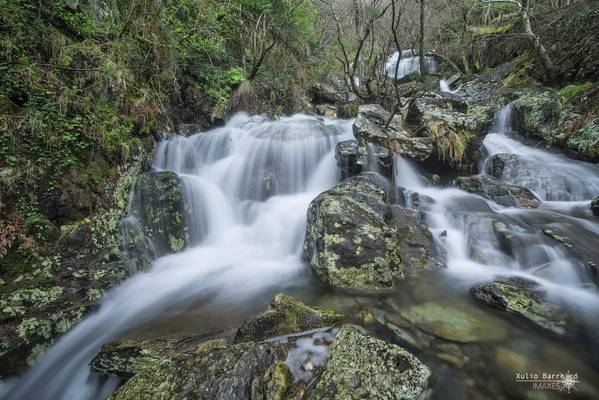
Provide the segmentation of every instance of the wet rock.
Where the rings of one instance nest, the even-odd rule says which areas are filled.
[[[310,400],[329,399],[349,400],[354,399],[417,399],[427,386],[430,370],[414,356],[402,348],[367,335],[362,329],[354,326],[344,326],[337,334],[328,360],[320,377],[308,393],[306,398]]]
[[[479,149],[491,120],[483,115],[466,113],[462,104],[434,93],[426,93],[425,95],[417,99],[410,105],[406,118],[406,122],[409,128],[421,136],[428,138],[432,141],[434,151],[438,160],[454,168],[465,170],[474,170],[478,161],[481,157]]]
[[[115,376],[126,380],[158,363],[161,359],[174,357],[181,353],[203,351],[225,347],[227,342],[225,338],[211,339],[204,336],[187,336],[183,337],[140,339],[125,339],[105,344],[90,364],[94,371]]]
[[[328,118],[333,118],[337,117],[337,107],[331,104],[319,104],[315,106],[315,112],[317,115],[321,115]]]
[[[501,205],[509,207],[528,208],[535,208],[539,206],[540,200],[528,189],[524,187],[510,184],[493,177],[485,175],[479,175],[470,177],[459,177],[456,181],[456,186],[465,191],[476,194],[491,200]]]
[[[400,311],[401,316],[427,333],[446,340],[463,343],[485,341],[495,341],[503,339],[507,334],[506,329],[493,318],[482,311],[466,303],[459,302],[453,303],[447,301],[443,303],[428,302],[416,305]]]
[[[353,126],[354,137],[362,144],[371,143],[388,149],[395,154],[400,154],[408,158],[422,161],[428,159],[433,151],[431,138],[410,136],[406,130],[402,127],[402,122],[399,115],[395,115],[391,119],[391,114],[379,105],[373,104],[360,106],[358,112],[358,116]]]
[[[304,255],[315,275],[328,285],[343,288],[377,289],[390,288],[394,280],[404,277],[406,270],[427,268],[431,259],[426,246],[406,242],[402,244],[404,238],[426,237],[425,232],[417,236],[415,230],[426,231],[425,227],[418,225],[412,229],[387,223],[385,219],[388,214],[395,215],[389,221],[402,219],[401,213],[392,214],[387,203],[388,191],[388,184],[380,175],[372,173],[362,173],[319,195],[310,205],[308,212],[308,219],[306,237],[304,245]],[[411,253],[405,250],[414,246],[419,248]]]
[[[336,311],[317,307],[311,307],[288,295],[281,293],[276,295],[273,300],[265,311],[253,318],[245,322],[238,330],[235,338],[235,342],[259,341],[270,338],[313,329],[328,327],[338,324],[343,320],[344,316]]]
[[[590,207],[593,214],[594,215],[599,217],[599,196],[596,196],[591,202],[591,203]]]
[[[282,400],[287,392],[288,386],[291,382],[289,378],[289,371],[283,363],[285,356],[285,351],[282,345],[275,343],[243,343],[231,346],[203,349],[196,352],[183,353],[171,358],[164,358],[132,377],[111,396],[112,400],[150,398],[155,400],[181,398],[214,399],[239,399]]]
[[[342,181],[361,172],[371,171],[375,171],[389,178],[392,176],[393,162],[392,155],[389,150],[383,147],[371,144],[365,145],[361,144],[356,140],[348,140],[337,143],[335,156]]]
[[[143,270],[149,266],[152,261],[161,256],[181,251],[189,243],[189,235],[186,221],[188,209],[180,180],[175,173],[167,171],[145,173],[139,176],[135,183],[131,200],[130,215],[122,222],[123,238],[123,246],[137,269]]]
[[[575,324],[571,317],[558,306],[547,301],[545,289],[539,284],[527,279],[516,277],[510,277],[476,287],[470,290],[475,299],[489,306],[515,316],[544,331],[562,337],[568,333],[568,329],[574,328]]]
[[[512,102],[512,108],[515,126],[521,133],[543,139],[552,144],[559,144],[560,140],[559,137],[569,121],[575,118],[575,114],[569,108],[560,103],[559,92],[551,90],[540,91],[538,90],[531,90],[521,94],[519,98]]]

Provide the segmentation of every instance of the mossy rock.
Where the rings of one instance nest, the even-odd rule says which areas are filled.
[[[245,322],[238,330],[235,338],[235,342],[259,341],[270,338],[320,328],[329,327],[340,323],[344,318],[343,314],[332,310],[316,307],[311,307],[284,293],[281,293],[276,295],[266,310],[257,316]]]
[[[336,335],[335,342],[323,371],[317,381],[307,394],[307,400],[315,400],[390,399],[418,399],[427,386],[431,371],[413,355],[401,347],[383,341],[369,335],[362,329],[356,326],[346,325],[340,329]]]
[[[171,171],[146,172],[137,178],[132,193],[129,216],[122,223],[125,249],[137,269],[145,269],[155,259],[161,256],[178,252],[185,248],[189,242],[189,237],[187,221],[190,210],[185,197],[179,177]]]
[[[563,337],[567,335],[569,331],[575,331],[576,324],[569,314],[557,305],[547,301],[545,291],[541,285],[533,281],[524,278],[512,277],[497,280],[471,289],[471,293],[475,299],[482,303],[525,321],[530,325],[554,336]]]

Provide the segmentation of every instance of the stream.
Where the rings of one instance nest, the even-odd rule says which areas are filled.
[[[535,209],[510,208],[451,187],[426,184],[416,166],[401,157],[395,158],[396,182],[404,206],[418,211],[429,229],[448,268],[402,282],[394,293],[371,295],[352,294],[323,288],[311,275],[301,256],[309,201],[338,182],[335,152],[336,143],[353,138],[352,121],[327,119],[297,115],[276,120],[237,114],[223,127],[188,137],[176,136],[157,145],[153,169],[173,171],[179,176],[193,217],[188,222],[191,243],[182,252],[156,259],[150,271],[137,274],[104,296],[99,309],[58,340],[37,365],[20,378],[0,386],[2,399],[105,399],[117,386],[119,381],[94,374],[87,365],[105,342],[128,336],[143,337],[207,333],[238,327],[243,320],[263,310],[275,293],[286,291],[311,304],[338,309],[376,334],[394,340],[393,333],[370,318],[358,318],[357,308],[392,320],[408,307],[425,305],[430,310],[455,314],[456,323],[469,318],[480,324],[480,337],[466,341],[429,343],[417,356],[433,370],[432,399],[484,398],[476,393],[489,393],[495,398],[524,398],[527,389],[513,380],[516,373],[534,371],[577,372],[580,382],[578,391],[599,397],[596,355],[574,342],[561,342],[504,319],[493,311],[476,304],[469,295],[469,288],[498,276],[523,276],[543,284],[551,297],[563,303],[585,323],[581,329],[596,332],[599,327],[599,299],[589,270],[578,260],[570,257],[566,247],[545,234],[544,228],[562,232],[588,246],[593,254],[599,232],[599,220],[591,216],[588,202],[599,193],[599,167],[529,146],[512,128],[509,105],[497,113],[495,125],[482,144],[487,156],[480,166],[480,174],[487,173],[491,155],[512,154],[518,168],[504,169],[502,180],[530,188],[543,202]],[[513,237],[508,250],[496,240],[493,226],[500,221]],[[561,398],[559,392],[542,392],[545,398]]]

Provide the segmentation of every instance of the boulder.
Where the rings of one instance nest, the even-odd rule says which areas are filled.
[[[365,145],[360,143],[356,140],[348,140],[337,143],[335,156],[340,173],[341,180],[345,180],[349,177],[356,175],[362,172],[371,171],[377,172],[386,177],[391,178],[394,165],[392,155],[388,149],[377,145],[369,144]]]
[[[565,107],[560,101],[558,92],[551,90],[537,90],[524,91],[516,100],[511,103],[514,117],[514,123],[516,130],[523,134],[540,138],[545,140],[549,143],[555,145],[559,145],[560,141],[560,136],[568,122],[576,116],[569,107]]]
[[[410,224],[416,221],[415,215],[392,210],[388,203],[388,183],[380,175],[373,173],[363,173],[345,181],[320,195],[309,205],[306,237],[304,245],[304,255],[315,275],[328,285],[341,288],[378,289],[391,288],[393,280],[405,277],[407,272],[431,268],[436,265],[431,256],[433,250],[432,239],[425,226],[419,223],[412,225],[399,223],[410,215]]]
[[[261,341],[270,338],[320,328],[330,327],[343,321],[344,315],[335,311],[317,307],[311,307],[288,295],[281,293],[276,295],[266,310],[252,319],[245,321],[243,325],[238,329],[234,342]]]
[[[599,196],[596,196],[591,202],[590,207],[593,214],[594,215],[599,217]]]
[[[438,159],[450,167],[466,170],[475,170],[478,161],[481,157],[479,148],[491,121],[486,115],[477,113],[466,113],[467,109],[465,103],[449,97],[449,94],[441,95],[434,93],[425,93],[422,97],[418,98],[411,103],[406,118],[406,122],[411,131],[432,141],[434,151]]]
[[[335,157],[337,161],[337,165],[340,172],[341,181],[353,176],[356,175],[362,171],[362,165],[358,164],[359,156],[358,151],[359,145],[357,140],[347,140],[338,143],[336,147]]]
[[[501,205],[509,207],[528,208],[535,208],[539,206],[540,200],[528,189],[524,187],[510,184],[488,175],[478,175],[469,177],[459,177],[456,181],[456,186],[465,191],[476,194],[491,200]]]
[[[383,341],[368,335],[361,328],[354,326],[344,326],[338,332],[328,360],[320,376],[314,385],[310,388],[306,398],[312,400],[336,399],[340,400],[365,399],[418,399],[421,394],[427,387],[429,378],[431,374],[430,370],[413,355],[401,347]]]
[[[181,353],[171,358],[162,358],[135,375],[109,397],[113,400],[145,399],[164,400],[177,398],[212,399],[243,399],[282,400],[292,382],[288,368],[283,363],[286,353],[283,345],[276,343],[243,343],[231,346],[217,345],[185,353]]]
[[[362,144],[371,143],[388,149],[395,154],[400,154],[408,158],[422,161],[428,159],[432,153],[432,143],[431,138],[410,136],[408,132],[402,128],[402,122],[399,115],[395,115],[391,119],[391,114],[378,104],[361,105],[358,110],[358,116],[353,126],[354,137]],[[389,126],[385,127],[390,119]]]
[[[557,305],[549,302],[546,298],[546,291],[539,283],[524,278],[514,277],[509,277],[475,287],[470,290],[476,300],[491,307],[502,311],[528,323],[534,327],[556,336],[561,337],[565,336],[569,329],[575,328],[575,324],[570,315]]]
[[[137,269],[146,269],[153,260],[161,256],[181,251],[189,243],[189,235],[186,221],[189,209],[179,177],[174,172],[164,171],[158,172],[148,172],[140,175],[135,182],[131,198],[129,215],[122,222],[123,246],[131,261]]]

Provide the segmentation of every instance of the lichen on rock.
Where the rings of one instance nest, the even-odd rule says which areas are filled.
[[[396,345],[387,343],[369,335],[358,326],[346,325],[339,330],[327,362],[322,373],[315,384],[309,391],[306,398],[310,400],[332,399],[339,400],[364,399],[417,399],[426,387],[431,371],[413,355],[404,349]]]

